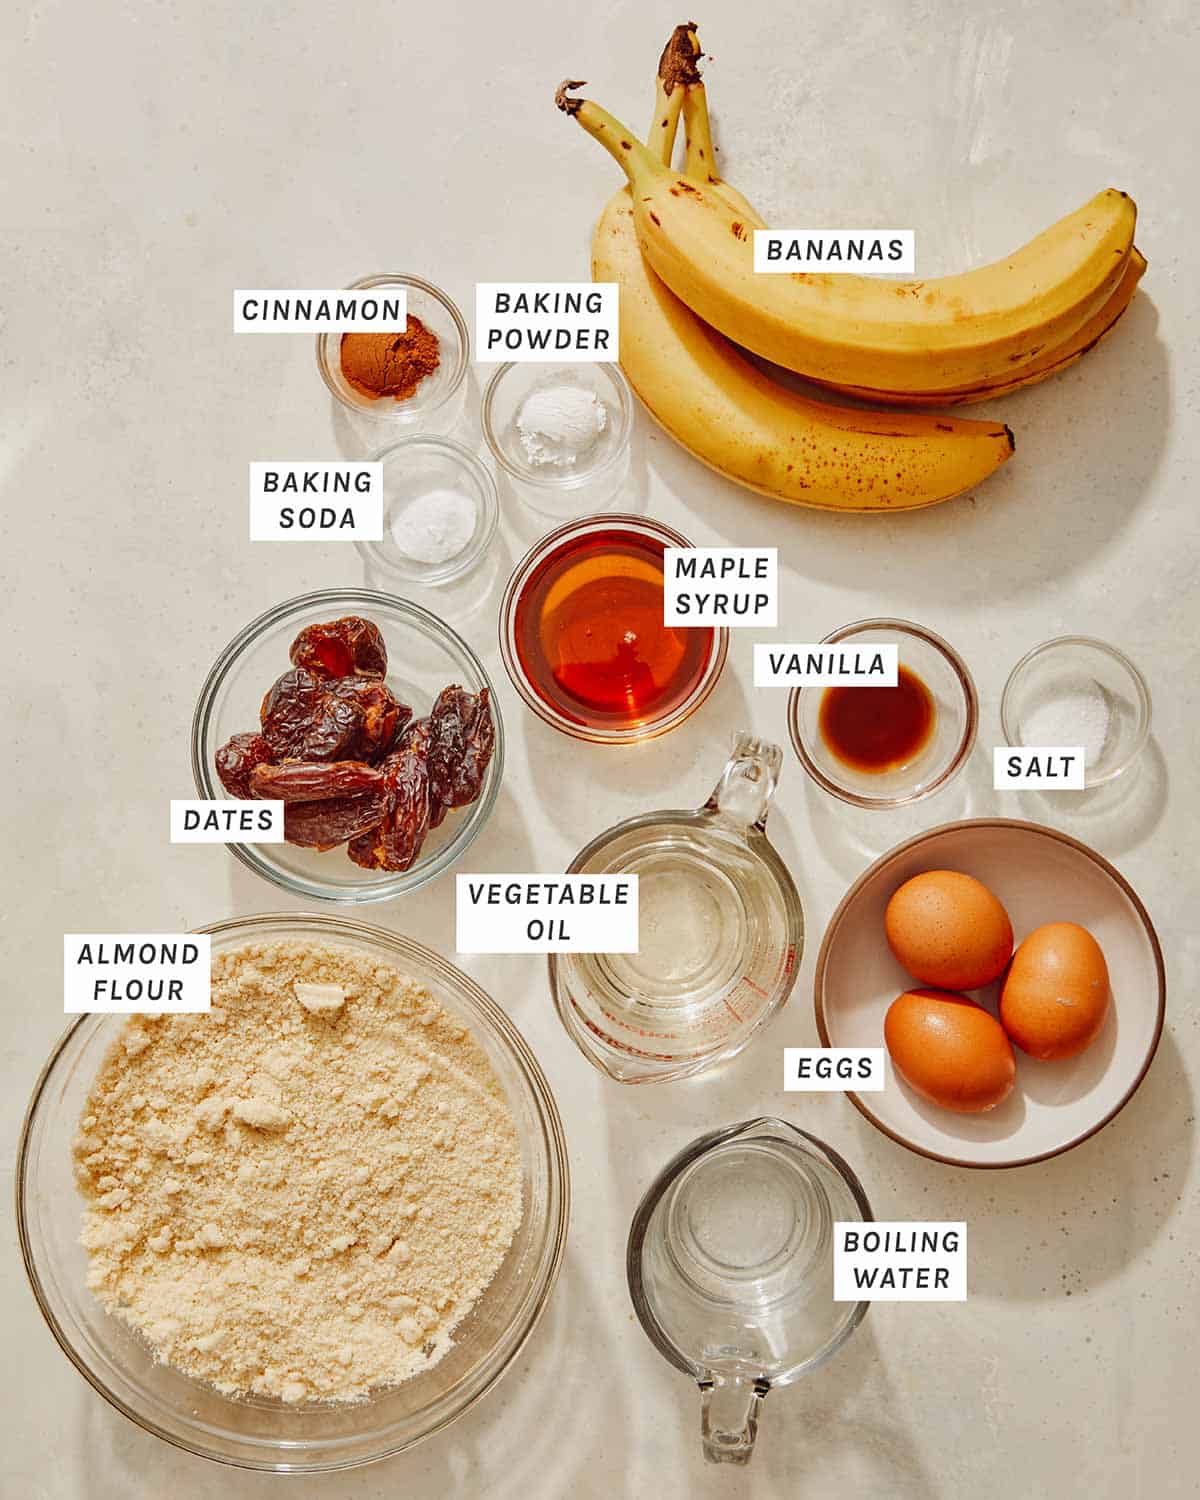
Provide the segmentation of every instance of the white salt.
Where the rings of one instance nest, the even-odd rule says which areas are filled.
[[[446,488],[435,488],[410,500],[392,519],[391,532],[394,543],[404,555],[418,562],[434,565],[446,562],[462,552],[474,535],[476,520],[476,505],[470,497],[458,491]]]
[[[1047,696],[1033,707],[1021,725],[1021,739],[1027,746],[1062,747],[1082,746],[1085,754],[1085,767],[1093,767],[1104,753],[1112,727],[1112,714],[1108,695],[1093,678],[1081,678],[1054,689],[1054,696]]]

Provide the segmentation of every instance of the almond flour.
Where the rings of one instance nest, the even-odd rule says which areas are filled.
[[[499,1082],[476,1040],[420,984],[350,948],[283,942],[248,945],[212,959],[212,1010],[207,1014],[129,1019],[93,1084],[75,1147],[77,1179],[86,1200],[81,1240],[89,1255],[88,1284],[102,1304],[144,1337],[157,1358],[230,1394],[259,1393],[287,1400],[352,1400],[428,1369],[452,1347],[452,1334],[497,1273],[521,1220],[521,1170],[516,1128]]]

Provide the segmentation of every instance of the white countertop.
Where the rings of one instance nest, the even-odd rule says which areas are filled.
[[[779,545],[783,580],[780,638],[809,640],[866,613],[913,616],[946,636],[967,658],[982,696],[981,738],[967,776],[908,816],[853,816],[809,785],[789,748],[770,830],[801,887],[810,941],[794,998],[778,1023],[719,1078],[658,1089],[623,1090],[586,1066],[558,1026],[538,958],[464,961],[525,1031],[556,1089],[571,1146],[575,1206],[564,1272],[544,1321],[505,1381],[461,1422],[403,1458],[351,1475],[300,1482],[305,1497],[797,1495],[933,1499],[1187,1494],[1200,1454],[1193,1400],[1197,1318],[1194,1084],[1200,943],[1195,935],[1197,436],[1196,197],[1185,180],[1186,136],[1195,119],[1195,20],[1181,0],[1119,6],[870,2],[865,7],[716,0],[698,17],[724,170],[773,221],[916,227],[921,271],[952,270],[1010,249],[1110,182],[1136,196],[1149,274],[1115,336],[1067,375],[992,408],[1017,431],[1016,458],[974,496],[907,517],[838,519],[761,500],[716,479],[639,415],[629,499],[704,544]],[[0,336],[8,829],[0,1157],[7,1180],[31,1083],[59,1030],[62,931],[164,931],[293,904],[218,848],[166,844],[167,800],[192,794],[187,735],[197,690],[216,652],[246,620],[292,593],[363,579],[353,548],[247,542],[247,465],[252,459],[338,457],[338,433],[308,336],[239,339],[229,332],[232,288],[339,286],[372,270],[412,270],[444,285],[470,315],[474,281],[585,278],[589,227],[615,181],[612,163],[552,107],[553,87],[567,74],[644,129],[657,54],[677,13],[621,0],[614,6],[170,5],[14,5],[3,18],[3,303]],[[995,811],[1056,821],[1113,859],[1150,907],[1168,959],[1169,1023],[1147,1081],[1116,1122],[1067,1156],[1013,1173],[967,1173],[917,1158],[879,1135],[842,1097],[782,1095],[780,1048],[816,1042],[810,983],[819,934],[846,886],[870,858],[918,827]],[[662,1162],[702,1129],[774,1110],[829,1140],[859,1171],[879,1218],[965,1219],[970,1227],[970,1301],[877,1307],[835,1361],[805,1383],[767,1398],[758,1454],[745,1472],[704,1468],[695,1390],[656,1356],[631,1315],[622,1267],[633,1205]],[[723,681],[705,709],[674,735],[628,754],[577,745],[531,719],[504,678],[495,643],[495,605],[509,563],[545,525],[506,497],[491,594],[457,623],[496,674],[511,741],[498,808],[467,860],[471,870],[561,870],[582,843],[621,816],[704,799],[738,725],[784,741],[784,695],[751,688],[751,632],[736,632]],[[281,1480],[224,1470],[168,1448],[108,1408],[69,1367],[40,1320],[19,1265],[5,1180],[0,1265],[0,1492],[17,1500],[241,1500],[277,1492]],[[1035,642],[1069,631],[1109,638],[1144,667],[1155,695],[1154,740],[1118,809],[1034,808],[988,790],[1000,691],[1010,665]],[[453,952],[453,884],[447,879],[366,916]]]

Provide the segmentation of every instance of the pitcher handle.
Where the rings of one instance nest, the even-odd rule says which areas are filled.
[[[764,831],[768,811],[777,784],[782,762],[782,751],[778,745],[743,731],[735,733],[733,750],[703,810],[737,825]]]
[[[708,1462],[744,1465],[751,1459],[757,1434],[760,1407],[770,1384],[761,1378],[750,1381],[740,1377],[725,1378],[717,1376],[699,1382],[701,1394],[701,1433],[704,1456]]]

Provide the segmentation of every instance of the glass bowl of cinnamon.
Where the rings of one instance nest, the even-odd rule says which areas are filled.
[[[384,273],[365,277],[351,284],[350,290],[404,289],[407,296],[407,328],[389,332],[321,333],[316,338],[316,359],[324,383],[366,433],[384,428],[445,433],[455,425],[464,407],[470,338],[462,314],[445,292],[419,277],[397,273]]]

